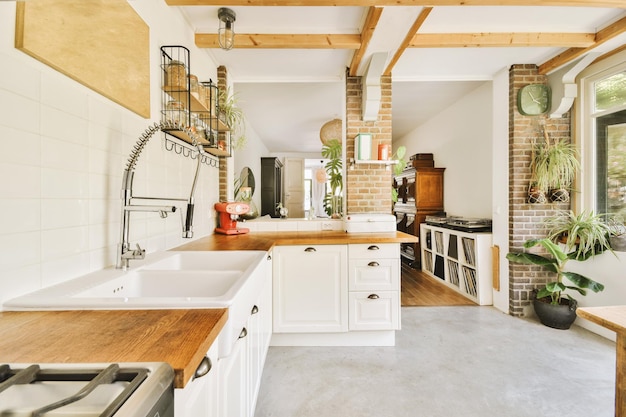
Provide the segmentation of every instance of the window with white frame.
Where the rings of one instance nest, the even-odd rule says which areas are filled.
[[[582,201],[585,208],[594,210],[598,213],[603,213],[621,216],[622,219],[626,218],[626,62],[617,63],[611,61],[603,65],[596,65],[584,74],[581,84],[583,105],[578,126],[582,127],[583,157],[583,177],[581,181],[583,194]]]

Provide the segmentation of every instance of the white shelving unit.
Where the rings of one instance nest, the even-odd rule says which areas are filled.
[[[492,234],[484,232],[476,233],[469,233],[421,223],[420,230],[420,242],[422,254],[422,270],[429,275],[480,305],[491,305],[493,301],[492,278],[492,256],[491,252],[492,240]]]

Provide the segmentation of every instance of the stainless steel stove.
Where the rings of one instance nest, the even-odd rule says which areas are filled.
[[[89,364],[0,364],[0,416],[23,417],[146,417],[174,417],[174,391],[173,386],[174,372],[167,363],[149,363]]]

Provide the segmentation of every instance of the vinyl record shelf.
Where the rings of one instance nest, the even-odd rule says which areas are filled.
[[[423,223],[420,227],[420,238],[422,254],[422,271],[435,278],[440,282],[456,291],[480,305],[491,305],[493,301],[492,280],[492,261],[491,256],[492,234],[484,232],[478,233],[469,233],[430,225]]]

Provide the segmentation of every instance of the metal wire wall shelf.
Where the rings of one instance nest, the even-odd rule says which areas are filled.
[[[185,46],[161,46],[162,105],[161,116],[163,122],[168,122],[185,127],[196,135],[202,148],[209,154],[220,157],[232,157],[232,151],[229,128],[219,117],[220,113],[218,97],[219,92],[216,84],[212,80],[199,82],[196,76],[190,72],[190,51]],[[183,129],[172,128],[164,129],[165,133],[190,144],[194,144],[194,139]]]

